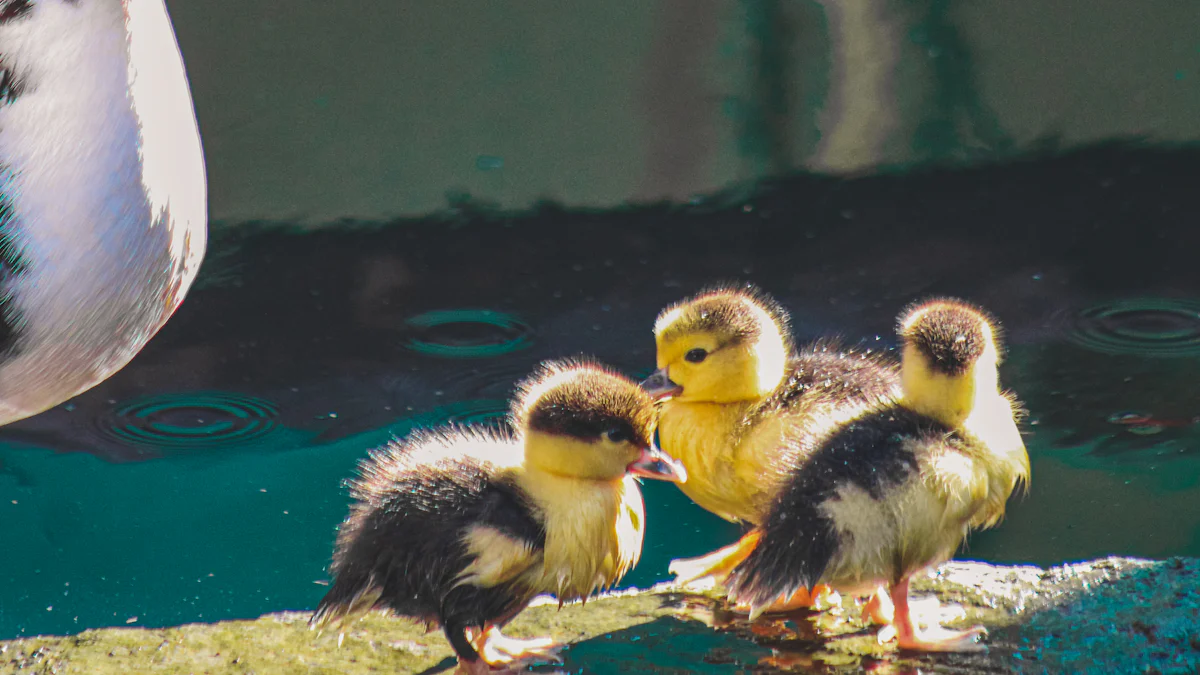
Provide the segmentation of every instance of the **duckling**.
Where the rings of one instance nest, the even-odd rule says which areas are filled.
[[[636,476],[685,481],[684,468],[652,446],[653,400],[632,381],[590,359],[547,362],[518,386],[509,417],[515,432],[454,426],[419,433],[375,451],[360,466],[360,477],[352,483],[354,503],[338,535],[331,572],[335,579],[309,623],[315,629],[342,622],[376,607],[441,627],[459,660],[459,673],[511,672],[515,663],[533,658],[556,660],[557,646],[549,639],[519,640],[501,635],[500,629],[540,594],[554,594],[560,603],[582,599],[615,583],[639,561],[644,531],[644,507]]]
[[[795,437],[801,458],[761,526],[762,535],[751,553],[729,574],[730,596],[751,606],[752,618],[776,599],[819,583],[850,592],[887,584],[895,622],[880,633],[881,642],[894,632],[901,649],[940,651],[972,651],[985,649],[978,641],[984,629],[949,631],[932,622],[928,629],[920,630],[908,604],[909,581],[916,574],[951,557],[970,530],[993,526],[1003,518],[1008,497],[1030,481],[1029,459],[1017,425],[1016,399],[999,388],[1000,342],[996,323],[979,308],[957,300],[941,299],[918,304],[903,314],[898,329],[902,344],[900,397],[862,409],[849,419],[832,415],[816,420]]]
[[[794,442],[814,420],[835,421],[852,417],[856,412],[898,392],[899,379],[894,363],[871,351],[846,350],[829,341],[816,342],[798,351],[793,347],[788,314],[773,298],[753,285],[721,284],[663,309],[655,324],[658,370],[641,385],[660,401],[658,428],[662,449],[682,462],[690,478],[678,487],[698,505],[729,521],[746,524],[751,528],[739,542],[697,559],[672,561],[670,568],[680,585],[708,577],[723,582],[725,574],[755,546],[761,522],[798,458],[799,445]],[[790,602],[777,605],[778,610],[813,604],[804,590]]]

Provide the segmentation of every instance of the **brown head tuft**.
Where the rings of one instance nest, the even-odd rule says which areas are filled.
[[[924,356],[933,371],[949,376],[963,375],[980,357],[990,342],[998,348],[994,321],[985,311],[978,307],[957,299],[939,298],[918,303],[912,306],[901,315],[898,333],[904,344],[912,346]]]
[[[780,335],[790,340],[789,315],[773,297],[750,283],[727,282],[709,286],[692,296],[671,305],[660,313],[655,326],[659,342],[667,343],[682,335],[698,332],[709,332],[720,336],[725,344],[736,344],[755,340],[762,334],[762,312],[777,325]]]
[[[585,441],[598,440],[603,434],[619,434],[628,440],[643,447],[651,446],[655,417],[652,398],[632,380],[612,369],[591,359],[579,358],[545,362],[532,374],[519,384],[511,412],[514,426],[523,432],[531,431],[571,437]]]

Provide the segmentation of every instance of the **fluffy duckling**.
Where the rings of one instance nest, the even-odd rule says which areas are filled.
[[[760,524],[797,460],[800,447],[795,441],[816,418],[833,423],[898,392],[899,379],[894,364],[871,352],[839,349],[834,343],[816,343],[798,351],[794,350],[786,311],[767,294],[749,284],[714,286],[663,310],[655,323],[658,370],[641,385],[660,401],[658,429],[662,449],[685,465],[690,479],[678,487],[700,506],[730,521],[744,523],[752,528],[739,542],[698,559],[673,561],[670,568],[679,584],[707,577],[722,582],[727,572],[749,552],[760,535],[754,527]],[[776,605],[775,610],[813,604],[805,591],[789,602]]]
[[[341,622],[377,607],[442,628],[459,660],[459,673],[488,673],[530,658],[554,658],[556,647],[551,640],[518,640],[503,636],[499,630],[538,594],[551,593],[561,602],[582,599],[617,582],[639,560],[644,532],[644,508],[636,476],[685,481],[683,468],[651,446],[654,418],[651,398],[630,380],[592,361],[548,362],[520,385],[509,417],[516,432],[455,427],[419,433],[374,452],[360,467],[360,476],[353,484],[354,505],[339,532],[331,571],[335,580],[310,621],[314,629]]]
[[[971,529],[992,526],[1002,519],[1009,496],[1030,478],[1029,460],[1016,423],[1015,399],[998,389],[1000,349],[995,323],[977,307],[955,300],[935,300],[914,307],[903,316],[898,329],[902,342],[902,397],[859,412],[853,419],[837,421],[831,415],[809,426],[797,439],[802,457],[761,527],[762,535],[754,550],[731,572],[730,595],[752,607],[752,617],[777,598],[818,583],[853,592],[888,584],[895,622],[880,634],[894,632],[902,649],[941,651],[970,651],[984,649],[977,641],[982,628],[951,632],[935,624],[922,631],[909,610],[908,589],[911,576],[950,558]]]

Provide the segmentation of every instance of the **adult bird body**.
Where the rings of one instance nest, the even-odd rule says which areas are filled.
[[[185,71],[163,0],[0,0],[0,425],[34,415],[92,387],[126,365],[177,309],[195,278],[206,247],[207,213],[204,161]]]

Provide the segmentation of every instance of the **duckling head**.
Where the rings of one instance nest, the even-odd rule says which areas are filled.
[[[641,385],[656,399],[673,397],[680,401],[722,403],[755,400],[767,395],[777,387],[784,377],[792,348],[787,314],[770,296],[750,284],[716,286],[668,307],[659,314],[655,326],[658,370]]]
[[[998,368],[1001,350],[998,324],[980,308],[957,299],[935,299],[915,305],[902,314],[898,330],[903,346],[901,376],[905,407],[934,418],[952,427],[960,427],[975,408],[978,396],[999,393]]]
[[[681,482],[686,481],[686,472],[681,464],[654,447],[652,441],[655,418],[652,398],[630,379],[594,361],[579,359],[547,362],[520,384],[511,411],[513,426],[520,431],[524,442],[525,464],[527,468],[562,477],[588,480],[615,481],[629,475]]]

